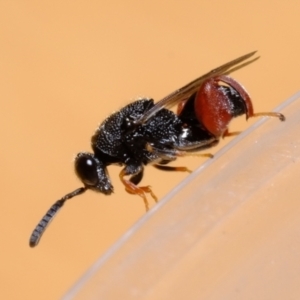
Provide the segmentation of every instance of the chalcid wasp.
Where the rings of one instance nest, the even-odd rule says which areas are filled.
[[[179,167],[167,166],[168,163],[179,157],[196,154],[201,151],[217,144],[221,138],[231,135],[228,129],[228,125],[233,118],[245,114],[247,119],[251,117],[262,116],[278,117],[283,122],[285,118],[282,114],[274,112],[260,113],[254,113],[250,96],[241,84],[227,75],[231,72],[240,68],[256,60],[253,56],[257,52],[252,52],[225,64],[203,75],[155,103],[153,99],[145,98],[139,99],[117,111],[104,120],[90,140],[93,153],[81,152],[75,157],[75,171],[84,186],[66,195],[52,205],[32,233],[29,244],[32,248],[37,245],[42,235],[50,222],[66,201],[90,189],[109,196],[114,190],[106,168],[113,163],[124,167],[118,175],[128,193],[141,196],[148,211],[147,193],[153,198],[157,202],[157,198],[149,186],[139,186],[146,165],[150,164],[159,169],[169,171],[190,171],[185,167]],[[177,113],[169,109],[177,106]],[[198,154],[205,156],[212,156],[209,154]]]

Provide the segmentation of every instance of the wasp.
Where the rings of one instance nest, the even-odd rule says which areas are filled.
[[[203,75],[155,103],[152,99],[144,98],[136,100],[111,115],[102,122],[91,139],[93,153],[83,152],[78,153],[75,159],[75,172],[82,182],[83,186],[66,195],[52,205],[32,233],[29,244],[32,248],[37,245],[42,235],[52,219],[68,199],[81,194],[88,190],[93,190],[109,196],[114,190],[106,167],[112,164],[123,166],[119,177],[128,193],[140,196],[143,200],[148,211],[147,193],[157,202],[157,197],[149,186],[139,186],[144,174],[144,167],[150,164],[161,170],[174,171],[190,171],[186,168],[167,166],[167,164],[183,156],[196,154],[217,144],[221,138],[231,135],[228,129],[229,122],[234,118],[245,114],[247,119],[252,117],[261,116],[277,117],[282,121],[286,120],[282,114],[274,112],[260,113],[254,113],[252,102],[250,96],[243,86],[227,74],[240,68],[256,60],[253,56],[257,52],[252,52],[227,63]],[[170,108],[177,107],[177,113],[173,112]],[[199,154],[205,156],[212,156],[209,154]]]

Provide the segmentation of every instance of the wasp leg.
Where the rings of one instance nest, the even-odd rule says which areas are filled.
[[[258,117],[262,116],[273,117],[279,118],[280,121],[285,121],[285,116],[283,114],[275,112],[265,112],[267,113],[261,112],[263,113],[253,113],[255,114],[248,116],[251,117]]]
[[[187,172],[191,173],[193,172],[186,167],[172,166],[168,166],[157,164],[153,164],[154,167],[160,170],[167,171],[174,171]]]
[[[256,117],[273,117],[277,118],[281,121],[285,121],[285,116],[283,114],[275,112],[263,112],[261,113],[254,113],[250,115],[249,114],[249,118]],[[234,132],[229,132],[228,129],[222,134],[223,140],[226,137],[235,136],[240,134],[242,132],[238,131]]]
[[[156,203],[158,200],[158,199],[149,186],[138,187],[138,186],[129,180],[126,180],[124,177],[131,174],[126,171],[126,168],[125,168],[120,172],[119,176],[122,183],[124,184],[125,188],[125,189],[128,193],[140,196],[143,199],[145,206],[147,212],[149,209],[149,204],[147,199],[145,193],[149,193],[155,201]],[[135,177],[133,175],[133,177],[131,179]]]
[[[194,153],[200,151],[200,148],[202,151],[202,145],[201,148],[194,147],[196,148],[187,148],[187,150],[185,150],[182,146],[182,150],[176,149],[167,149],[169,148],[161,149],[156,147],[148,143],[146,145],[146,150],[154,153],[162,159],[165,160],[174,160],[178,157],[191,156],[196,156],[207,157],[211,158],[214,156],[210,153]]]
[[[130,177],[129,181],[136,185],[138,185],[141,181],[143,177],[144,173],[144,168],[140,168],[142,169],[136,174],[135,174],[131,177]]]
[[[222,137],[223,139],[227,137],[239,135],[241,132],[240,131],[230,132],[229,133],[228,129],[223,133]]]
[[[275,112],[263,112],[261,113],[254,113],[251,115],[249,115],[249,118],[256,117],[273,117],[277,118],[281,121],[285,121],[285,116],[283,114]],[[223,133],[222,138],[224,139],[226,137],[235,136],[240,134],[242,132],[238,131],[234,132],[229,132],[228,129]]]

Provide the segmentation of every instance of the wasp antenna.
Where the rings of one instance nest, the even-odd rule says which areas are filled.
[[[46,213],[38,224],[33,231],[30,237],[29,243],[30,247],[34,247],[38,244],[41,237],[48,226],[54,217],[67,200],[73,197],[81,194],[86,191],[87,187],[81,187],[70,193],[61,198],[60,200],[56,201]]]

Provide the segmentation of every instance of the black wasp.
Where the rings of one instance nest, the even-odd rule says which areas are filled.
[[[247,60],[257,52],[252,52],[227,63],[194,80],[156,103],[151,99],[141,99],[129,104],[110,116],[101,124],[92,137],[91,142],[93,153],[81,152],[75,157],[75,171],[84,186],[64,196],[53,205],[35,228],[30,238],[30,247],[36,246],[49,223],[63,205],[65,201],[84,192],[89,189],[109,195],[114,191],[106,167],[113,164],[124,166],[119,175],[120,179],[128,193],[141,196],[148,211],[148,204],[146,196],[148,192],[156,202],[157,198],[149,186],[138,186],[143,177],[144,166],[151,164],[159,169],[173,171],[189,171],[184,167],[176,167],[166,166],[169,162],[173,161],[178,157],[189,155],[211,147],[217,144],[221,138],[231,134],[228,130],[228,125],[233,118],[245,114],[247,118],[257,116],[274,116],[283,121],[285,117],[279,113],[258,113],[254,114],[251,99],[246,90],[236,81],[225,75],[244,66],[257,59]],[[177,114],[168,109],[177,105]],[[129,179],[124,178],[129,175]]]

